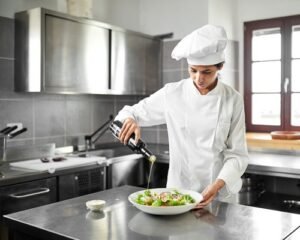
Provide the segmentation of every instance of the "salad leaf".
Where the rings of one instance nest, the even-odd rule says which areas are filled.
[[[158,206],[177,206],[195,203],[195,200],[188,194],[183,194],[175,190],[158,193],[154,192],[152,192],[149,190],[145,190],[142,194],[138,194],[137,198],[135,199],[136,203],[143,205],[160,207]]]

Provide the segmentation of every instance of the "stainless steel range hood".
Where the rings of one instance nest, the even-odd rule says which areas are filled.
[[[72,16],[41,8],[37,8],[15,14],[16,25],[15,52],[15,91],[27,92],[68,93],[93,94],[150,94],[159,88],[160,78],[160,64],[161,40],[144,34],[138,33],[100,22]]]

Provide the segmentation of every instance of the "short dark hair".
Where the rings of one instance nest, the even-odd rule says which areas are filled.
[[[225,62],[224,61],[219,63],[218,63],[213,66],[215,66],[219,69],[222,68]]]

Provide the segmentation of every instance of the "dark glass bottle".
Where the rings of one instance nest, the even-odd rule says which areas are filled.
[[[153,162],[156,160],[156,156],[152,154],[150,150],[148,150],[145,143],[144,143],[140,138],[136,144],[135,141],[135,134],[133,133],[130,137],[128,141],[127,146],[133,151],[140,154],[143,154],[145,158],[146,158],[150,161]],[[119,138],[119,134],[121,130],[123,124],[119,121],[114,121],[110,126],[110,130],[111,130],[113,135],[118,139]]]

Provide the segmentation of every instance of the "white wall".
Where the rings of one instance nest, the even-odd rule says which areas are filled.
[[[57,1],[62,1],[60,0],[11,0],[0,0],[0,16],[11,18],[15,17],[14,16],[14,13],[17,12],[25,10],[42,6],[49,9],[53,10],[57,10],[58,6],[57,5]]]
[[[237,1],[239,0],[211,0],[209,1],[208,10],[209,15],[208,18],[208,22],[211,24],[219,25],[223,26],[226,30],[228,38],[232,40],[237,40],[238,36],[237,30],[235,24],[237,17]]]
[[[140,31],[147,33],[151,35],[155,35],[167,33],[171,32],[175,33],[173,39],[180,39],[189,33],[208,22],[208,0],[144,0],[140,0]]]
[[[120,27],[136,31],[140,31],[140,11],[139,13],[140,5],[140,0],[93,0],[93,17],[94,19],[106,22],[110,24],[116,25]]]
[[[246,0],[239,0],[238,3],[239,4],[238,9],[238,15],[239,21],[247,21],[259,19],[264,19],[284,16],[300,14],[300,0],[250,0],[252,1]]]

